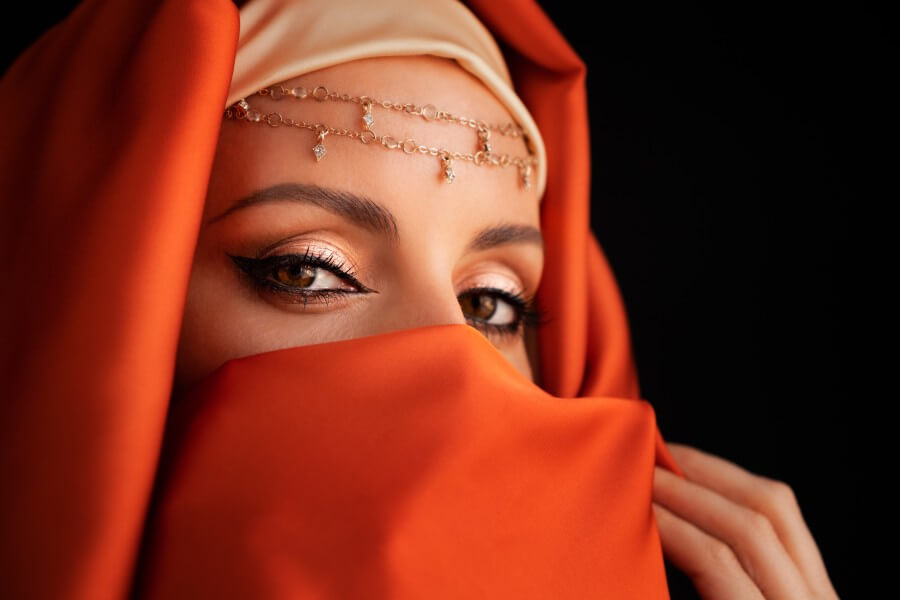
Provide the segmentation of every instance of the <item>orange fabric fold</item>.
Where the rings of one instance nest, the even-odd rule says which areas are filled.
[[[9,597],[121,598],[133,592],[150,597],[195,597],[199,581],[229,597],[307,590],[312,597],[355,591],[368,598],[386,594],[435,596],[434,581],[449,595],[540,596],[604,592],[606,597],[667,597],[663,560],[650,505],[653,466],[659,465],[683,475],[665,447],[650,405],[640,397],[624,310],[613,274],[589,227],[590,172],[584,65],[533,0],[466,2],[501,43],[516,89],[541,129],[548,155],[548,181],[541,216],[546,245],[545,271],[537,302],[552,318],[540,331],[540,388],[514,374],[481,335],[467,326],[429,327],[317,346],[287,349],[230,361],[194,390],[195,396],[173,406],[170,397],[178,334],[215,146],[232,74],[240,24],[238,10],[229,0],[85,1],[26,50],[0,79],[0,99],[9,118],[0,141],[0,248],[5,289],[0,312],[2,425],[0,467],[2,486],[0,578]]]
[[[184,300],[235,51],[239,24],[235,7],[227,0],[140,2],[84,1],[22,54],[0,80],[0,102],[10,118],[0,139],[0,159],[2,279],[12,285],[2,293],[2,424],[0,537],[3,541],[2,580],[7,597],[116,598],[125,595],[134,564],[162,440]]]
[[[660,546],[649,501],[657,447],[654,410],[648,402],[609,397],[555,398],[523,377],[481,333],[468,325],[452,324],[417,328],[342,341],[278,350],[230,361],[174,404],[137,590],[140,598],[209,597],[334,598],[667,598]]]

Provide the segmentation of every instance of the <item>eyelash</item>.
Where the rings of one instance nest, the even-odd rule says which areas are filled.
[[[304,254],[292,254],[276,255],[263,259],[255,259],[248,257],[227,254],[242,272],[250,276],[250,285],[257,291],[270,291],[294,303],[302,302],[305,307],[310,300],[327,304],[329,300],[348,294],[371,293],[376,291],[363,285],[352,273],[345,269],[345,263],[335,259],[332,254],[311,254],[309,247]],[[467,317],[467,319],[475,323],[475,327],[490,337],[494,336],[504,339],[524,333],[523,325],[537,326],[546,323],[546,312],[536,307],[535,296],[528,297],[496,288],[486,287],[476,287],[468,289],[463,295],[486,295],[501,299],[514,308],[518,317],[512,324],[498,325]],[[277,268],[296,268],[324,268],[361,291],[339,290],[299,290],[268,278]]]

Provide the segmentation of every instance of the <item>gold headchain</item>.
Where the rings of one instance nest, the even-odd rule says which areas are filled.
[[[328,91],[325,86],[318,86],[310,93],[305,87],[285,88],[279,84],[258,90],[256,94],[278,100],[285,98],[303,100],[311,98],[320,101],[331,100],[356,103],[361,106],[364,129],[359,131],[330,127],[321,123],[311,123],[286,117],[277,112],[271,112],[264,115],[251,107],[244,97],[225,110],[225,118],[268,124],[273,127],[290,126],[312,130],[317,136],[316,144],[311,149],[318,162],[323,159],[327,152],[324,141],[326,135],[331,134],[356,139],[365,144],[377,142],[386,149],[399,149],[408,154],[420,153],[438,157],[441,162],[441,171],[445,182],[452,183],[456,176],[452,164],[452,160],[467,160],[478,166],[515,166],[519,168],[521,186],[526,190],[531,189],[533,169],[538,163],[531,140],[519,125],[510,122],[502,126],[485,123],[481,120],[457,116],[428,104],[423,106],[376,100],[368,96],[353,96]],[[429,121],[440,120],[473,128],[477,131],[479,149],[471,153],[454,152],[444,148],[430,147],[419,145],[412,139],[400,141],[389,135],[379,135],[372,129],[375,119],[371,109],[376,106],[397,111]],[[498,155],[493,152],[490,139],[492,131],[515,138],[523,137],[529,157],[513,157],[506,153]]]

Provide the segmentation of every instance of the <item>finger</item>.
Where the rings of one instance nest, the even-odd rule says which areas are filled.
[[[665,556],[670,561],[690,578],[699,595],[706,600],[724,599],[749,600],[765,600],[763,594],[745,571],[729,546],[714,538],[660,505],[653,503],[653,507]]]
[[[655,467],[653,500],[731,547],[746,571],[767,598],[776,600],[806,598],[810,591],[803,577],[781,543],[772,526],[764,515],[744,506],[735,503],[714,491],[689,480],[684,479],[665,469]]]
[[[743,505],[765,515],[771,523],[782,543],[811,589],[819,595],[836,597],[819,549],[803,518],[800,508],[792,489],[783,482],[754,474],[732,462],[684,444],[666,443],[688,479],[700,485],[713,490],[738,504]]]

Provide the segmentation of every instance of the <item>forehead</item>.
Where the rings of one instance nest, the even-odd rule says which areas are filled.
[[[453,160],[454,183],[444,182],[440,158],[427,154],[386,149],[379,143],[362,144],[358,139],[332,134],[325,136],[326,155],[318,162],[311,149],[318,143],[315,133],[309,129],[225,120],[222,127],[205,215],[220,214],[239,198],[265,186],[288,182],[314,183],[363,195],[387,207],[398,216],[398,220],[423,218],[442,219],[449,224],[467,219],[539,225],[539,201],[534,188],[525,191],[519,183],[519,170],[513,165],[505,167],[479,166],[462,159]],[[280,82],[287,88],[325,86],[328,91],[398,104],[432,105],[455,116],[501,125],[514,121],[506,108],[482,82],[451,59],[428,55],[367,58],[346,62]],[[378,136],[389,135],[401,142],[410,138],[415,144],[473,155],[481,146],[476,129],[462,124],[431,120],[375,105],[372,110],[372,129]],[[264,115],[274,111],[298,121],[355,131],[363,130],[362,107],[354,102],[281,99],[252,95],[246,100]],[[493,153],[525,157],[528,153],[523,140],[491,131]]]

